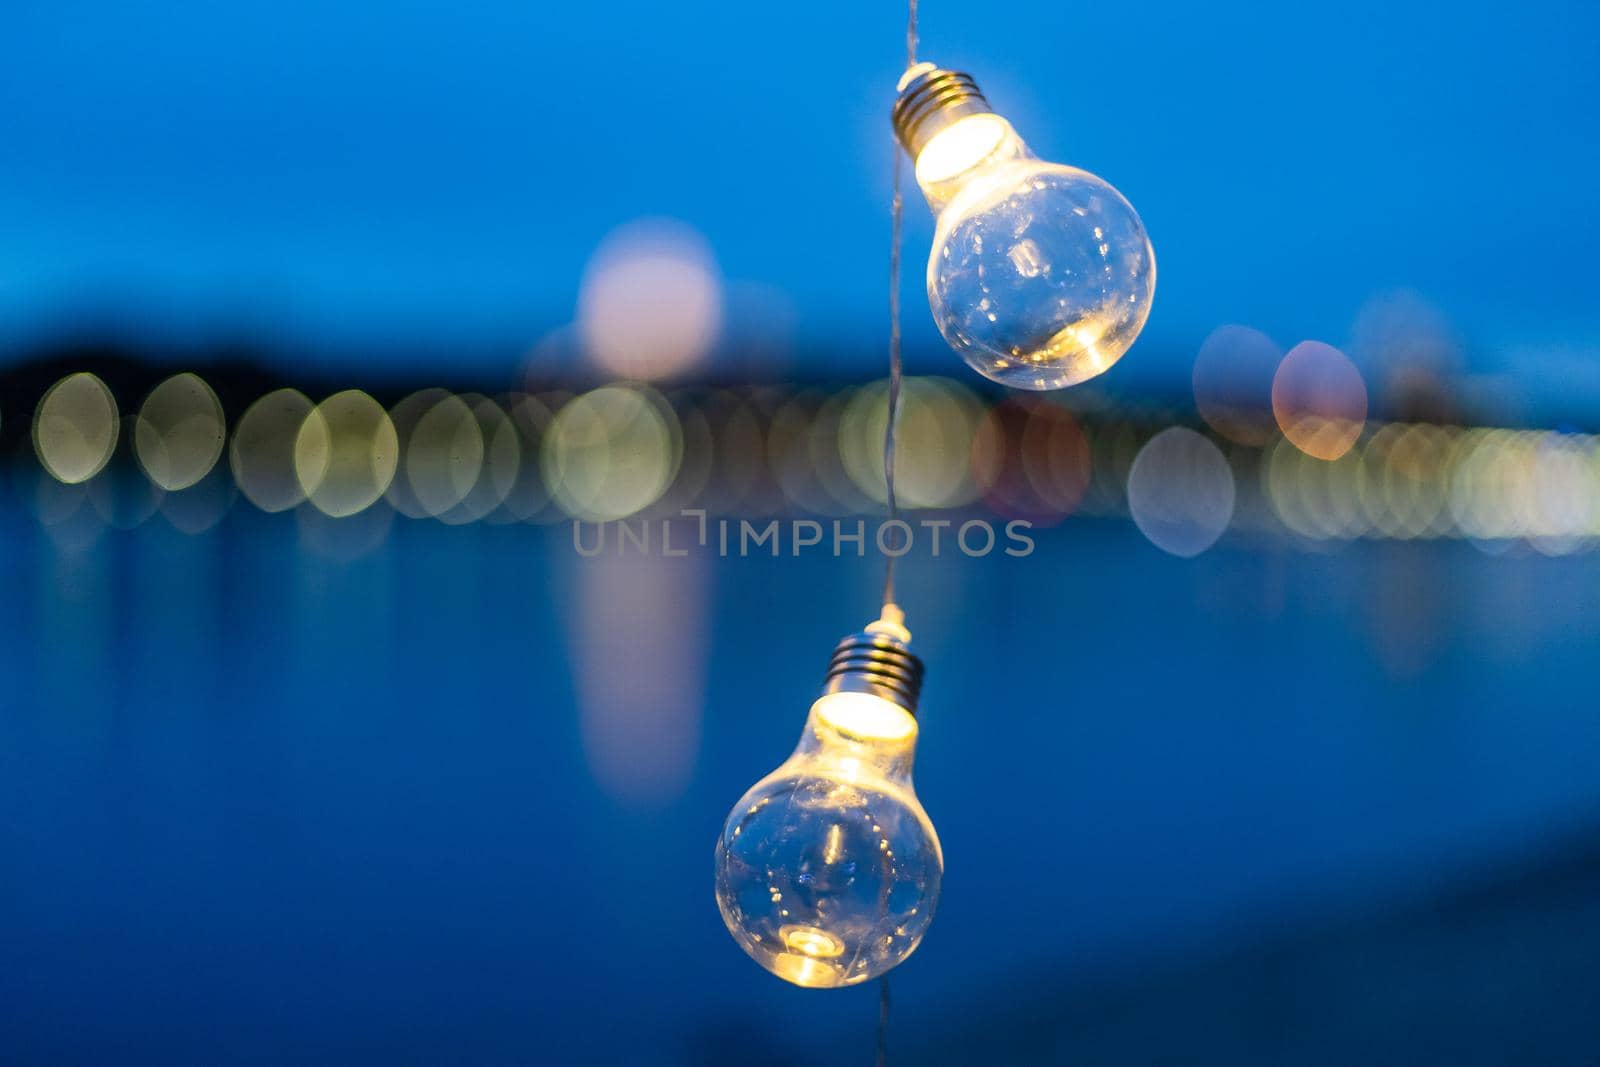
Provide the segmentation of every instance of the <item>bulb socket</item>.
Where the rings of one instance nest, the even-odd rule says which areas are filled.
[[[841,640],[832,653],[825,677],[823,695],[847,692],[874,695],[893,703],[915,716],[924,674],[924,665],[903,643],[885,634],[864,632],[851,635]]]
[[[939,68],[932,64],[922,64],[908,70],[900,85],[898,96],[891,110],[891,120],[896,137],[912,158],[916,159],[922,149],[935,135],[961,118],[975,114],[994,113],[972,77],[966,73]]]

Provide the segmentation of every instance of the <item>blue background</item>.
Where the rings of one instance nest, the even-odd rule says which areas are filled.
[[[754,968],[723,931],[711,898],[711,842],[731,802],[792,747],[831,643],[874,612],[875,560],[578,560],[565,527],[450,527],[374,513],[332,533],[315,514],[263,516],[241,505],[199,538],[154,520],[65,547],[33,517],[24,429],[38,391],[3,398],[11,463],[0,525],[0,1059],[8,1063],[793,1064],[869,1062],[876,993],[794,991]],[[1488,555],[1461,541],[1305,546],[1233,535],[1193,562],[1164,557],[1124,521],[1077,519],[1042,534],[1032,559],[910,559],[902,588],[930,675],[917,779],[950,865],[938,922],[894,982],[895,1057],[918,1063],[1593,1063],[1600,1040],[1600,721],[1595,714],[1595,556]],[[54,338],[106,331],[162,366],[241,338],[274,373],[351,385],[516,379],[530,345],[572,317],[584,264],[606,232],[639,216],[672,216],[704,232],[727,280],[778,295],[794,343],[765,363],[725,344],[713,376],[881,374],[891,154],[886,111],[903,56],[897,5],[308,3],[118,4],[12,0],[0,16],[0,369],[20,366]],[[925,5],[922,54],[972,72],[1040,154],[1102,173],[1137,204],[1157,247],[1161,282],[1146,336],[1104,383],[1136,395],[1186,394],[1195,348],[1222,322],[1345,345],[1374,296],[1413,290],[1450,324],[1462,378],[1486,383],[1501,415],[1590,423],[1600,408],[1600,310],[1594,302],[1600,10],[1574,3],[1003,3]],[[660,789],[619,790],[608,760],[653,761],[583,687],[612,668],[670,721]],[[907,301],[912,369],[957,373],[918,301]],[[610,627],[685,655],[632,661],[591,636]],[[911,293],[932,225],[912,191],[907,241]],[[648,589],[619,604],[596,590]]]
[[[61,555],[32,523],[4,531],[15,573],[0,639],[10,710],[0,723],[0,845],[11,873],[0,885],[0,1028],[11,1063],[869,1063],[876,990],[798,991],[759,971],[725,933],[711,898],[711,844],[731,803],[792,748],[833,640],[868,612],[879,571],[871,558],[576,559],[567,528],[452,526],[399,520],[379,549],[353,559],[292,534],[295,519],[239,509],[199,540],[152,521],[86,555]],[[1462,543],[1357,545],[1333,556],[1221,547],[1190,562],[1159,555],[1125,523],[1090,519],[1041,532],[1032,558],[909,559],[901,579],[929,674],[916,776],[948,858],[941,911],[924,945],[894,976],[894,1045],[909,1063],[1591,1063],[1596,1034],[1593,952],[1600,947],[1600,722],[1592,712],[1593,608],[1600,584],[1590,558],[1491,558]],[[687,708],[692,757],[685,773],[658,774],[679,747],[631,743],[663,707]],[[606,710],[584,693],[585,670],[631,679],[642,703]],[[627,642],[595,662],[588,610]],[[633,601],[582,605],[616,577],[641,591]],[[596,771],[617,749],[636,763],[621,789]],[[681,662],[648,662],[659,640],[683,641]],[[588,731],[600,717],[625,728],[608,740]]]
[[[148,5],[22,0],[8,5],[0,44],[0,336],[17,345],[93,313],[175,343],[222,335],[269,344],[286,363],[508,369],[543,332],[570,319],[584,262],[609,229],[644,214],[680,218],[705,233],[727,278],[773,287],[789,300],[806,372],[826,362],[863,375],[880,366],[891,149],[886,112],[903,58],[903,7],[854,3],[760,4],[307,3],[302,0]],[[927,4],[921,54],[972,71],[1039,154],[1105,175],[1140,209],[1159,255],[1158,301],[1137,358],[1114,370],[1108,385],[1184,385],[1195,347],[1219,323],[1247,322],[1288,345],[1309,337],[1343,346],[1366,299],[1402,287],[1435,304],[1459,334],[1469,369],[1495,375],[1505,404],[1559,402],[1562,416],[1587,418],[1600,402],[1600,313],[1591,295],[1600,228],[1593,199],[1600,12],[1584,2],[1352,2],[1265,8],[1245,2],[1119,4],[1008,0],[994,4]],[[925,311],[913,300],[906,320],[914,356],[945,360]],[[932,222],[912,191],[907,272],[917,278]]]

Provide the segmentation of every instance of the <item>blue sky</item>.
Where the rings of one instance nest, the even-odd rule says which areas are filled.
[[[371,343],[429,340],[489,359],[570,319],[585,259],[609,229],[644,214],[681,218],[706,234],[725,276],[787,293],[802,346],[865,374],[879,357],[890,160],[886,111],[902,57],[903,7],[824,0],[803,5],[432,3],[284,0],[148,5],[28,0],[10,4],[0,44],[0,342],[13,346],[85,313],[133,316],[174,336],[244,328],[289,341],[284,358],[368,361]],[[1254,324],[1287,345],[1309,336],[1344,344],[1362,305],[1376,294],[1409,288],[1443,313],[1476,371],[1507,374],[1531,394],[1555,380],[1600,399],[1600,315],[1592,296],[1600,231],[1594,204],[1600,15],[1580,2],[1263,5],[1233,1],[1125,4],[1003,0],[923,6],[923,57],[971,70],[1040,155],[1101,173],[1139,208],[1156,246],[1161,278],[1147,336],[1115,373],[1129,381],[1183,381],[1197,344],[1221,322]],[[909,202],[907,336],[926,359],[940,350],[916,286],[932,226],[919,199]]]

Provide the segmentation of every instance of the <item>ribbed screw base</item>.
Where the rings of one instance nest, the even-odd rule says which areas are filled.
[[[823,688],[823,694],[846,692],[867,693],[888,700],[915,715],[924,673],[924,664],[904,644],[885,634],[864,632],[847,636],[837,645],[830,659]]]
[[[970,75],[924,63],[910,69],[901,82],[898,96],[891,110],[891,121],[897,138],[914,160],[933,136],[966,115],[994,113]]]

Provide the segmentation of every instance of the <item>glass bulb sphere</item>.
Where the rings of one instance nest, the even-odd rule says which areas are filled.
[[[773,974],[801,987],[826,988],[854,985],[882,974],[906,959],[920,943],[937,907],[943,868],[942,852],[935,830],[914,792],[911,775],[918,724],[906,708],[870,693],[834,692],[813,704],[799,745],[787,761],[749,790],[730,813],[716,846],[716,894],[720,912],[730,932],[749,955]]]
[[[1034,391],[1072,386],[1103,373],[1130,348],[1148,318],[1155,286],[1155,255],[1143,225],[1128,201],[1105,181],[1085,171],[1036,159],[1006,119],[991,112],[968,77],[923,65],[908,72],[895,118],[903,140],[914,156],[917,181],[938,218],[927,270],[927,289],[934,320],[945,339],[977,372],[1005,385]]]

